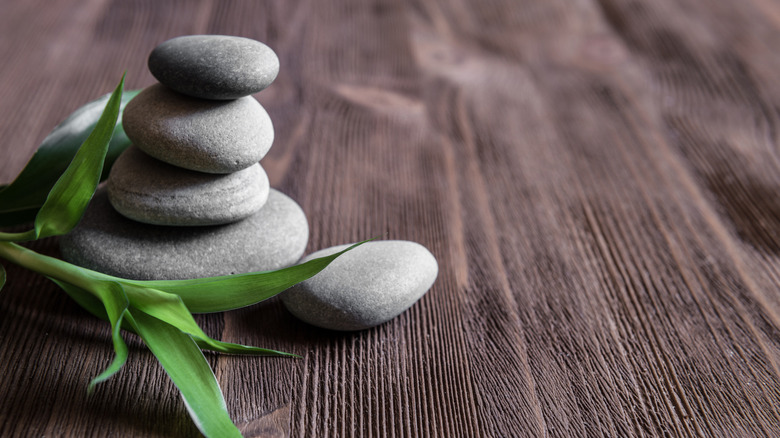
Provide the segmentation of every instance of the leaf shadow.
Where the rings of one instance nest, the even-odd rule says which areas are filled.
[[[232,339],[233,342],[251,341],[255,345],[297,354],[302,356],[313,347],[353,336],[352,332],[344,332],[329,330],[314,326],[299,320],[286,309],[278,296],[263,302],[241,309],[225,313],[226,328],[224,335],[231,337],[241,335],[242,339],[238,340]]]

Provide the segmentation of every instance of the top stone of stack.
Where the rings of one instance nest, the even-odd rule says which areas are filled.
[[[193,35],[173,38],[157,46],[149,56],[148,65],[150,71],[160,83],[182,94],[203,99],[220,100],[229,100],[241,98],[261,91],[273,82],[279,72],[279,61],[272,49],[257,41],[242,37],[215,35]]]

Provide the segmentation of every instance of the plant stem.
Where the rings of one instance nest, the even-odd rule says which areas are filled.
[[[35,240],[36,236],[35,229],[24,232],[16,233],[8,233],[0,232],[0,238],[4,241],[11,241],[15,242]]]
[[[50,277],[71,284],[91,293],[94,288],[95,281],[112,281],[116,280],[115,278],[98,272],[79,267],[58,259],[40,254],[21,246],[11,242],[0,242],[0,257],[16,264],[45,276]]]

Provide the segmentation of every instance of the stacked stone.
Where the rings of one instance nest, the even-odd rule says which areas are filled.
[[[61,241],[62,255],[71,262],[109,274],[136,279],[180,279],[277,269],[293,264],[300,259],[308,241],[308,225],[303,211],[291,198],[269,187],[268,176],[258,162],[270,149],[274,136],[273,125],[266,111],[251,95],[265,89],[277,76],[280,63],[274,52],[262,43],[241,37],[203,35],[173,38],[155,48],[149,58],[149,68],[159,83],[146,88],[126,106],[122,125],[133,144],[114,162],[106,188],[99,190],[79,226]]]

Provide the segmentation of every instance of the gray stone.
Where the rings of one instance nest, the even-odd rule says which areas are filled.
[[[169,227],[144,224],[125,218],[111,207],[105,189],[101,188],[96,194],[80,224],[60,240],[60,247],[63,258],[72,263],[111,275],[132,279],[184,279],[278,269],[294,264],[304,252],[308,239],[308,225],[304,213],[295,201],[272,188],[267,202],[259,212],[246,219],[226,225],[199,227]]]
[[[262,167],[258,164],[234,173],[222,175],[197,172],[176,167],[153,158],[131,145],[116,161],[112,167],[107,185],[109,199],[114,208],[124,216],[145,223],[159,225],[184,226],[216,225],[230,223],[247,217],[259,211],[267,200],[270,188],[268,178]]]
[[[263,90],[276,78],[279,70],[279,61],[272,49],[260,42],[243,37],[215,35],[192,35],[174,38],[164,42],[155,48],[149,56],[148,65],[150,71],[159,81],[177,92],[198,98],[224,100],[240,98]]]
[[[188,97],[174,92],[162,85],[156,84],[147,88],[127,104],[123,116],[123,127],[130,140],[143,151],[156,158],[179,167],[210,173],[230,173],[246,168],[258,162],[271,147],[274,135],[271,119],[261,105],[251,96],[231,101],[212,101]]]
[[[433,284],[438,274],[438,265],[433,255],[422,244],[406,241],[372,241],[364,244],[340,256],[317,275],[295,286],[282,294],[281,298],[287,309],[298,318],[313,325],[328,329],[346,331],[366,329],[383,323],[402,313],[422,297]],[[319,251],[307,256],[303,261],[332,254],[349,246],[343,245]]]

